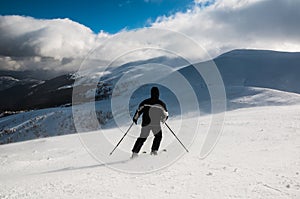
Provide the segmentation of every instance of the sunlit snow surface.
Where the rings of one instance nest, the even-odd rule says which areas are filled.
[[[272,59],[274,63],[261,70],[265,62],[261,61],[265,54],[250,59],[258,61],[259,65],[249,62],[240,69],[237,64],[227,63],[230,56],[225,54],[219,58],[224,60],[223,72],[227,98],[227,110],[222,133],[213,151],[204,159],[200,154],[204,141],[211,124],[211,105],[207,91],[190,67],[182,68],[181,73],[186,75],[193,84],[198,99],[200,111],[195,114],[190,110],[182,111],[178,101],[170,90],[162,88],[161,97],[166,102],[170,115],[168,123],[180,139],[190,150],[187,154],[168,129],[163,124],[163,139],[159,155],[155,157],[149,155],[153,136],[149,137],[142,149],[138,159],[130,160],[131,149],[140,131],[140,125],[134,125],[114,154],[109,156],[110,152],[126,131],[131,122],[130,118],[141,100],[148,96],[149,86],[138,88],[129,99],[129,114],[121,109],[113,116],[126,118],[117,124],[112,120],[107,121],[101,130],[78,134],[74,125],[72,107],[60,107],[26,112],[0,119],[0,130],[13,134],[12,139],[13,144],[0,145],[0,198],[99,198],[103,199],[118,198],[217,198],[300,198],[300,98],[297,72],[299,68],[296,61],[292,62],[292,71],[286,70],[280,61]],[[91,105],[104,112],[110,112],[110,100],[103,100]],[[89,111],[82,113],[79,121],[84,125],[89,123]],[[106,73],[112,78],[128,69],[121,68],[115,73]],[[77,106],[89,107],[89,103]],[[235,58],[236,63],[241,60]],[[227,71],[228,66],[233,69]],[[280,79],[282,74],[287,74]],[[272,75],[267,71],[273,71]],[[166,148],[167,152],[161,150]]]
[[[173,153],[180,151],[184,153],[179,143],[156,157],[143,154],[137,159],[128,162],[129,155],[121,156],[117,154],[110,156],[102,163],[92,158],[83,146],[77,134],[42,139],[0,146],[0,183],[0,198],[138,198],[298,198],[300,191],[299,171],[300,165],[300,158],[299,154],[300,148],[300,105],[251,107],[227,112],[222,135],[213,152],[205,159],[199,158],[199,153],[205,132],[209,127],[209,115],[198,118],[186,118],[182,120],[181,139],[184,139],[185,132],[191,131],[196,120],[200,119],[200,129],[189,153],[184,154],[176,163],[158,171],[147,174],[130,174],[112,169],[122,164],[121,168],[138,168],[149,167],[149,162],[160,164]],[[176,141],[164,126],[163,149],[171,140]],[[121,137],[118,129],[108,129],[101,133],[109,134],[117,140]],[[133,144],[132,139],[129,135],[120,147],[125,150],[130,150]],[[148,139],[142,150],[149,152],[152,139]],[[178,121],[171,118],[168,124],[176,129]],[[131,135],[138,135],[140,127],[134,125]],[[101,140],[94,140],[94,144],[101,148]],[[91,132],[88,136],[95,136],[100,132]],[[243,101],[249,101],[252,97],[239,99]],[[281,93],[283,99],[285,93]]]

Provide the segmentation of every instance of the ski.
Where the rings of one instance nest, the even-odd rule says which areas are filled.
[[[158,156],[159,154],[167,152],[167,149],[162,149],[164,150],[159,150],[157,154],[158,155],[152,155],[151,152],[144,151],[140,154],[148,154],[152,156]],[[130,159],[132,160],[133,159],[139,158],[139,155],[134,156],[133,158],[133,155]]]

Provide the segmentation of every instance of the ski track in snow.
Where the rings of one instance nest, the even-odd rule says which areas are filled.
[[[198,136],[190,148],[190,153],[186,154],[172,165],[164,169],[147,174],[129,174],[110,169],[105,164],[112,166],[116,164],[129,164],[133,161],[126,161],[130,157],[123,157],[123,162],[118,161],[112,156],[110,161],[103,164],[96,161],[89,155],[81,144],[78,135],[69,135],[35,140],[5,145],[0,146],[0,198],[99,198],[103,199],[132,198],[211,198],[283,198],[300,198],[300,109],[300,105],[286,106],[258,107],[239,109],[227,112],[222,135],[213,152],[205,159],[199,158],[200,148],[206,131],[209,126],[209,116],[200,117],[200,127],[203,131],[198,133]],[[183,131],[190,131],[198,118],[183,119]],[[133,160],[137,165],[143,167],[148,157],[143,157]],[[168,148],[168,152],[156,157],[158,162],[172,151]],[[169,120],[170,126],[176,126],[177,121]],[[126,146],[126,141],[122,147],[130,150],[133,144]],[[141,151],[149,151],[147,142]],[[113,128],[104,132],[114,132]],[[164,127],[164,134],[168,134]],[[178,143],[178,148],[182,147]]]

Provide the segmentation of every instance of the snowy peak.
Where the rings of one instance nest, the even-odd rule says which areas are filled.
[[[265,88],[270,88],[284,91],[300,93],[300,86],[299,88],[300,81],[298,75],[300,72],[300,53],[298,52],[293,53],[287,52],[281,52],[261,50],[235,50],[224,54],[214,59],[216,64],[219,69],[225,84],[225,86],[237,85],[242,86],[249,86]]]

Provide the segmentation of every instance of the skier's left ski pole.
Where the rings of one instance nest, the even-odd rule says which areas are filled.
[[[133,125],[134,123],[133,121],[132,123],[126,132],[123,136],[115,147],[111,152],[109,155],[113,155],[112,154],[116,149],[125,137]]]
[[[167,127],[175,137],[183,147],[188,153],[189,151],[188,150],[184,145],[179,139],[169,126],[165,121],[165,124]]]

